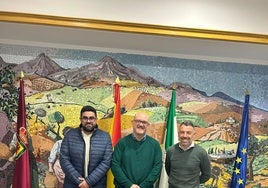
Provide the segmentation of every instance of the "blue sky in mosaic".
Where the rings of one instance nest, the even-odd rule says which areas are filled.
[[[21,63],[33,59],[41,53],[44,53],[61,66],[65,68],[70,68],[79,67],[99,60],[106,55],[110,56],[125,66],[130,67],[134,67],[144,74],[150,76],[167,85],[173,82],[180,82],[189,85],[194,88],[207,93],[208,96],[220,91],[242,102],[244,101],[244,90],[246,87],[249,91],[251,96],[250,101],[251,104],[257,107],[268,111],[268,66],[262,65],[256,65],[236,63],[229,63],[185,59],[156,56],[150,56],[130,54],[83,50],[67,49],[38,47],[1,44],[0,45],[0,55],[6,63]]]

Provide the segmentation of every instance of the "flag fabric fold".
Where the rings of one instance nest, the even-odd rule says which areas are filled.
[[[114,83],[114,104],[115,102],[114,110],[113,121],[113,125],[111,128],[110,134],[112,141],[112,146],[114,147],[117,143],[121,137],[121,114],[120,109],[121,111],[120,98],[120,86],[117,82],[115,85]],[[113,183],[114,177],[110,169],[107,174],[107,188],[113,188],[115,187]]]
[[[171,146],[177,143],[178,143],[178,132],[177,128],[176,109],[176,91],[174,88],[172,91],[172,95],[169,107],[167,122],[166,126],[164,144],[163,165],[159,182],[159,188],[167,188],[168,186],[168,176],[165,169],[165,163],[164,165],[166,154],[166,150]]]
[[[245,100],[242,118],[242,121],[240,135],[237,150],[235,162],[234,164],[232,178],[230,187],[233,188],[245,188],[246,184],[247,165],[247,161],[248,141],[248,134],[249,114],[249,96],[247,93],[245,96]]]
[[[26,129],[26,108],[25,104],[24,87],[24,82],[22,78],[20,79],[19,98],[18,112],[17,119],[17,141],[16,162],[14,172],[13,182],[12,187],[15,188],[31,188],[31,181],[29,153],[28,144],[28,137]]]

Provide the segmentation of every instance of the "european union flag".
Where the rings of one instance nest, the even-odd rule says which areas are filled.
[[[244,188],[246,184],[247,164],[247,160],[248,140],[248,133],[249,113],[249,95],[248,92],[245,96],[245,100],[243,112],[241,128],[236,157],[234,165],[231,183],[231,188]]]

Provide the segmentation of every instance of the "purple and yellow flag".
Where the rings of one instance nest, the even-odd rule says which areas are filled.
[[[16,162],[14,172],[13,183],[12,187],[15,188],[31,188],[31,182],[30,165],[29,154],[28,143],[27,139],[28,137],[26,129],[26,108],[25,104],[24,87],[24,82],[22,78],[24,76],[22,76],[20,80],[19,97],[18,113],[17,118],[17,141]]]

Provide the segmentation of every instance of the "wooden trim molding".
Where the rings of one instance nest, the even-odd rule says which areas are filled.
[[[156,25],[144,24],[123,22],[102,20],[86,19],[78,18],[64,17],[45,15],[22,13],[8,12],[0,11],[0,21],[5,22],[25,23],[30,24],[35,24],[66,27],[90,29],[111,31],[120,32],[136,33],[152,35],[157,35],[179,37],[183,37],[205,39],[220,40],[225,41],[244,42],[249,43],[264,44],[268,45],[268,35],[247,33],[225,31],[211,30],[188,28],[175,27]]]

